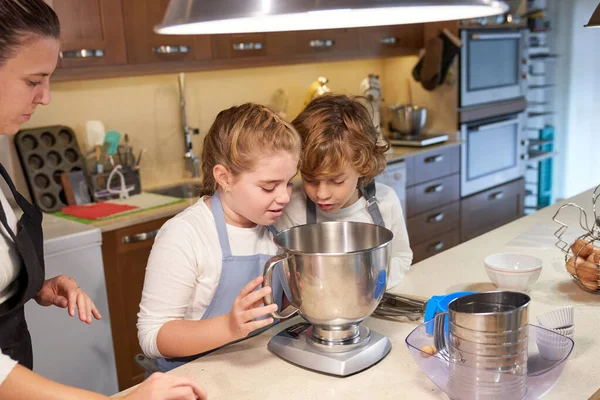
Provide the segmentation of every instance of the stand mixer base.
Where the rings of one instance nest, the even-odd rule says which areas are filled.
[[[293,326],[275,335],[268,343],[268,349],[283,359],[299,366],[315,371],[338,376],[348,376],[367,369],[385,357],[391,349],[391,344],[388,338],[372,330],[369,337],[362,346],[342,352],[338,351],[326,351],[314,345],[306,335],[306,328],[311,326],[305,322]]]

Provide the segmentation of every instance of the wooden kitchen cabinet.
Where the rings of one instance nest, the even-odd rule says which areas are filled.
[[[359,37],[357,29],[330,29],[326,30],[298,31],[270,33],[266,34],[267,44],[267,52],[269,56],[282,58],[294,57],[299,58],[308,57],[315,60],[338,58],[357,54]]]
[[[212,56],[212,52],[210,36],[206,35],[160,35],[153,32],[153,28],[161,22],[169,0],[123,0],[123,14],[129,64],[158,63],[177,61],[209,60]]]
[[[439,234],[425,241],[415,245],[411,244],[413,252],[413,263],[416,263],[456,246],[460,243],[460,233],[459,228],[451,231]]]
[[[419,49],[423,48],[424,34],[424,24],[411,24],[409,25],[387,26],[362,28],[358,29],[358,35],[359,51],[363,54],[372,54],[378,56],[396,56],[416,53]]]
[[[134,362],[134,356],[141,352],[137,336],[137,316],[142,293],[146,266],[155,237],[158,231],[169,218],[164,218],[110,232],[103,233],[102,251],[110,316],[117,371],[119,390],[123,390],[143,381],[145,372]]]
[[[215,59],[239,59],[261,57],[266,56],[267,52],[266,34],[262,33],[251,33],[247,34],[238,34],[216,35],[212,35],[213,57]]]
[[[52,6],[59,17],[61,28],[61,59],[58,68],[74,68],[96,66],[105,66],[125,64],[127,59],[123,20],[122,4],[120,0],[47,0],[46,2]]]
[[[525,190],[524,179],[520,179],[492,188],[461,200],[461,241],[466,241],[520,218],[524,215],[524,202]]]
[[[407,229],[411,247],[413,251],[413,264],[460,244],[460,179],[459,166],[460,148],[457,144],[453,146],[439,146],[416,154],[406,159],[407,171]]]

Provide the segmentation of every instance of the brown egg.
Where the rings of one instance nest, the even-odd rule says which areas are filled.
[[[600,279],[598,266],[589,262],[585,261],[581,263],[577,263],[576,268],[576,273],[577,277],[581,280],[588,281],[596,281],[596,282]]]
[[[576,275],[575,262],[576,257],[572,257],[567,261],[566,266],[566,267],[569,273],[574,276]],[[578,265],[582,263],[586,260],[580,257],[577,257],[577,265]]]
[[[592,263],[599,264],[600,262],[600,253],[594,251],[592,254],[591,253],[587,259],[587,261]]]
[[[421,351],[420,356],[424,358],[428,358],[433,355],[437,353],[437,349],[432,345],[426,345],[420,348]]]
[[[579,239],[575,241],[571,247],[571,250],[575,256],[580,256],[578,257],[586,258],[594,251],[594,247],[593,244],[586,241],[582,239]]]
[[[585,287],[590,290],[597,290],[598,288],[598,281],[594,281],[580,280],[581,284]]]

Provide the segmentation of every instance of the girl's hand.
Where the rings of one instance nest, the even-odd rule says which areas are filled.
[[[258,290],[254,290],[263,283],[263,276],[259,276],[247,284],[241,291],[233,303],[232,309],[228,315],[229,328],[234,340],[246,337],[250,332],[267,326],[273,323],[273,318],[270,317],[259,320],[254,319],[265,316],[273,312],[277,311],[278,306],[275,304],[263,307],[263,297],[271,292],[271,288],[267,286]]]

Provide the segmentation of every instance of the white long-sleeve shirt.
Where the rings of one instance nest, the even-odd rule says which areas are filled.
[[[157,338],[160,328],[167,322],[173,320],[200,320],[211,302],[219,282],[222,266],[222,254],[213,215],[203,198],[164,224],[156,238],[148,262],[137,325],[138,337],[142,351],[149,357],[155,358],[162,357],[157,347]],[[276,254],[277,250],[267,229],[262,226],[243,228],[227,225],[227,229],[232,255],[237,256],[260,254]]]
[[[18,277],[20,266],[20,259],[13,241],[2,224],[0,222],[0,305],[17,292],[16,278]],[[12,231],[16,234],[17,226],[17,220],[14,211],[8,202],[4,193],[0,189],[0,202],[6,215],[8,224]]]
[[[393,189],[386,185],[376,182],[376,194],[379,204],[379,208],[386,226],[394,235],[392,242],[392,253],[387,288],[387,290],[399,284],[412,263],[413,254],[410,248],[406,226],[400,201]],[[326,212],[316,207],[317,222],[338,221],[349,221],[373,223],[372,218],[368,212],[365,199],[361,197],[355,203],[336,212]],[[278,231],[306,223],[306,195],[301,187],[295,188],[290,202],[286,207],[283,214],[276,224]]]
[[[13,368],[17,365],[17,362],[11,359],[11,358],[4,354],[0,352],[0,387],[11,372],[12,372]]]
[[[19,259],[14,243],[4,228],[0,223],[0,305],[15,293],[17,289],[16,285],[12,284],[18,276],[20,264]],[[9,357],[0,351],[0,387],[17,363]],[[16,233],[17,223],[16,217],[3,192],[0,189],[0,202],[7,217],[7,221],[10,228]]]

